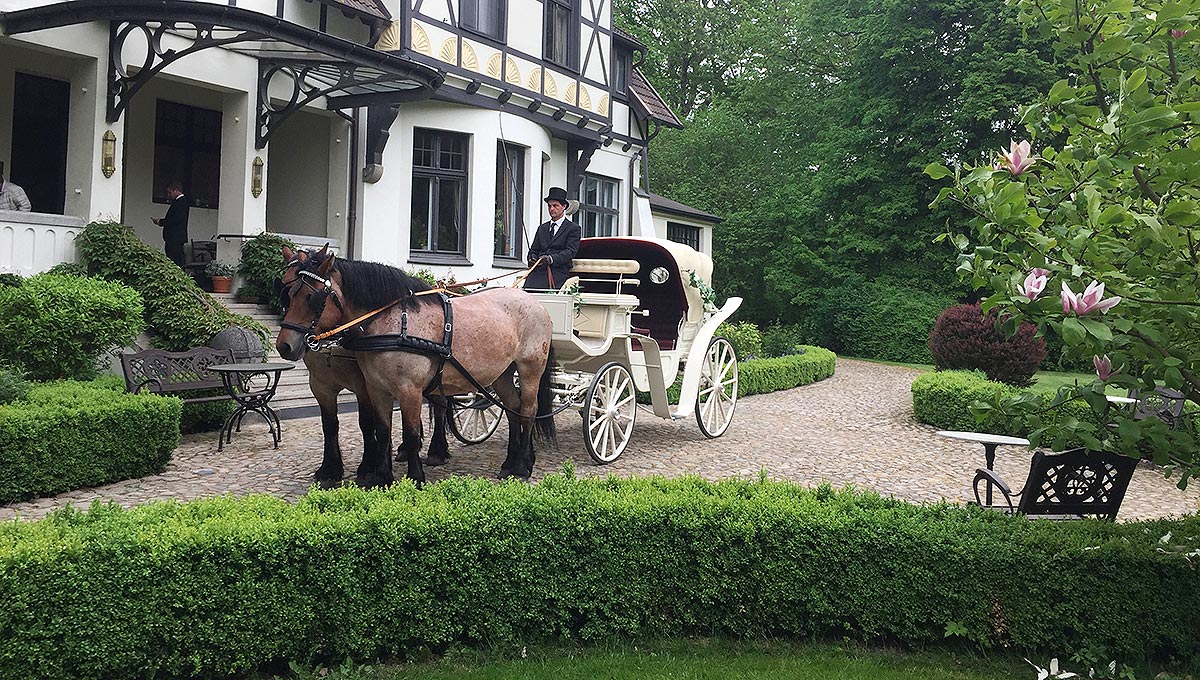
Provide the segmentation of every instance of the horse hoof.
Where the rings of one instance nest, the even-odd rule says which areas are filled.
[[[327,490],[338,488],[342,485],[342,480],[340,479],[317,479],[316,484],[320,489]]]
[[[366,488],[377,488],[389,486],[394,480],[384,475],[376,474],[364,474],[356,476],[356,484],[361,487]]]
[[[449,460],[449,455],[437,456],[431,454],[426,457],[424,464],[431,466],[440,466],[446,464]]]

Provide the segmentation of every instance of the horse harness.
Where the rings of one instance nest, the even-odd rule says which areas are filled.
[[[301,270],[296,273],[302,284],[314,292],[309,302],[316,314],[308,327],[285,321],[281,321],[281,326],[304,334],[310,349],[317,351],[328,345],[325,341],[334,337],[333,343],[353,352],[398,351],[424,355],[438,362],[435,375],[422,391],[423,396],[428,397],[437,392],[445,399],[442,381],[445,366],[447,362],[464,376],[481,395],[487,391],[453,355],[453,314],[450,298],[443,290],[413,292],[365,315],[326,333],[316,334],[316,327],[329,300],[344,314],[345,310],[332,287],[332,281],[312,272]],[[409,300],[419,295],[437,293],[444,312],[443,338],[441,343],[422,337],[407,334],[407,308]],[[401,329],[399,334],[362,335],[376,316],[397,304],[401,305]],[[322,285],[319,289],[307,279],[311,279]]]

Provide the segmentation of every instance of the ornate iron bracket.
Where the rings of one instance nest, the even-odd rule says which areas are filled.
[[[107,91],[107,108],[106,121],[111,124],[118,121],[137,92],[159,72],[182,57],[212,47],[260,39],[261,35],[247,31],[220,38],[214,36],[215,25],[211,23],[192,22],[179,24],[156,19],[152,21],[110,21],[109,60]],[[140,31],[146,40],[147,49],[143,62],[136,72],[132,75],[125,69],[123,56],[126,43],[134,31]],[[168,32],[180,34],[193,42],[187,48],[180,50],[163,48],[163,38]]]
[[[334,93],[366,89],[373,85],[387,85],[397,81],[394,74],[351,64],[326,61],[295,61],[262,59],[259,63],[258,104],[256,135],[256,149],[263,149],[279,125],[302,107],[321,97],[328,97],[327,108],[332,109],[346,108],[370,103],[371,94],[365,96],[348,94],[337,98]],[[271,81],[283,78],[291,90],[283,104],[275,104],[269,92]],[[399,98],[393,93],[385,95],[393,99]]]

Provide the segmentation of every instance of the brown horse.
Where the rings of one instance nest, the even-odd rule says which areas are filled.
[[[315,481],[323,488],[331,488],[340,484],[344,476],[344,466],[338,437],[340,427],[337,397],[344,389],[355,394],[358,402],[358,419],[364,442],[364,461],[366,451],[382,445],[384,450],[390,449],[390,409],[388,422],[380,423],[377,411],[372,405],[366,383],[354,354],[336,346],[321,350],[304,352],[303,360],[307,369],[310,389],[320,408],[324,441],[322,463],[315,473]],[[445,430],[445,409],[434,405],[431,411],[434,427],[427,463],[431,465],[444,464],[449,456]],[[277,281],[281,307],[286,310],[290,304],[289,290],[296,282],[295,269],[303,262],[317,254],[287,249],[283,252],[287,263],[281,279]],[[361,463],[358,472],[358,482],[365,482],[364,475],[369,471]]]
[[[506,288],[488,289],[443,305],[441,296],[431,293],[429,285],[392,266],[338,259],[323,252],[298,264],[287,291],[293,303],[285,313],[276,345],[284,359],[299,359],[314,335],[342,327],[338,334],[354,352],[366,382],[371,404],[381,423],[390,423],[390,403],[399,402],[403,436],[396,460],[408,461],[407,477],[423,482],[424,474],[419,456],[422,396],[441,397],[478,392],[484,386],[493,386],[509,413],[510,431],[507,457],[499,475],[529,479],[534,463],[533,434],[553,443],[555,434],[551,410],[553,399],[549,378],[551,327],[549,315],[533,297],[521,290]],[[369,485],[392,482],[390,443],[377,441],[365,454],[359,482]]]

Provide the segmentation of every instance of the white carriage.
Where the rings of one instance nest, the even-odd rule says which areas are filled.
[[[732,421],[738,394],[737,356],[727,339],[714,337],[717,327],[738,309],[742,298],[731,298],[719,309],[705,303],[703,289],[711,285],[712,259],[684,245],[665,240],[618,237],[583,239],[569,279],[558,290],[533,293],[548,311],[553,323],[553,378],[558,408],[578,408],[582,416],[585,447],[595,462],[603,464],[617,460],[629,443],[638,411],[637,391],[648,393],[654,415],[677,420],[694,414],[701,431],[707,438],[723,435]],[[502,413],[486,400],[458,401],[449,424],[453,434],[466,444],[486,440],[494,431]],[[682,374],[677,405],[669,404],[668,389]]]

